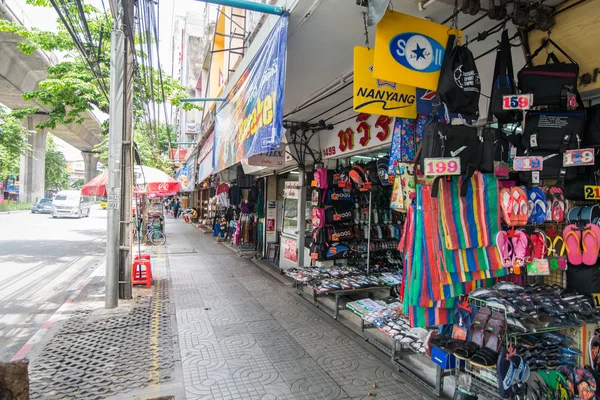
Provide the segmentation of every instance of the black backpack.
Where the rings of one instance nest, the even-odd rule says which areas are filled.
[[[447,46],[440,74],[437,92],[441,101],[450,113],[457,113],[469,116],[476,116],[478,113],[478,109],[480,94],[480,79],[473,55],[469,49],[465,46],[454,45],[455,36],[450,35]]]
[[[503,30],[501,41],[496,53],[496,59],[493,77],[488,118],[488,122],[492,122],[492,116],[496,117],[500,124],[504,124],[513,123],[521,120],[521,112],[517,111],[503,109],[503,96],[517,94],[514,77],[513,64],[510,44],[507,30]]]

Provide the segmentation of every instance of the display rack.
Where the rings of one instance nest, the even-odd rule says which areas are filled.
[[[378,286],[363,288],[340,290],[336,290],[325,293],[318,293],[309,285],[307,285],[298,280],[295,280],[294,286],[297,290],[297,294],[307,300],[316,307],[321,309],[332,317],[333,319],[338,320],[340,311],[345,310],[345,308],[340,306],[340,297],[359,294],[367,294],[368,298],[372,298],[373,293],[379,290],[390,290],[391,286]],[[319,307],[324,304],[317,299],[328,295],[333,295],[335,298],[335,304],[334,309],[330,313],[328,307]],[[310,293],[308,299],[305,292],[302,288],[308,289]]]
[[[451,370],[444,371],[439,365],[435,364],[436,375],[433,385],[422,377],[414,373],[412,367],[406,364],[403,360],[405,357],[418,356],[422,356],[408,347],[403,346],[399,341],[392,340],[392,346],[390,347],[383,343],[368,331],[371,329],[376,329],[375,325],[366,323],[361,317],[361,334],[365,341],[366,341],[390,357],[390,363],[397,368],[399,372],[405,373],[409,376],[421,387],[439,397],[443,395],[444,378],[452,374]]]

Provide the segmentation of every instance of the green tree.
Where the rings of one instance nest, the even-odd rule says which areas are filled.
[[[56,146],[53,139],[53,136],[49,134],[47,137],[46,151],[45,166],[45,180],[46,190],[59,190],[69,188],[69,174],[67,170],[68,164],[62,152],[56,150]]]
[[[81,178],[80,178],[76,180],[71,184],[71,188],[75,189],[79,189],[85,184],[85,180]]]
[[[10,113],[0,110],[0,182],[9,176],[18,175],[20,166],[20,158],[29,148],[27,140],[29,133],[22,125],[22,121]]]
[[[168,173],[172,172],[172,169],[168,162],[169,158],[168,150],[169,146],[169,132],[171,137],[171,141],[175,140],[176,134],[171,127],[161,122],[150,121],[150,123],[142,123],[138,122],[134,124],[134,138],[141,161],[143,165],[153,167]],[[99,158],[102,163],[106,165],[108,158],[108,137],[104,137],[103,141],[95,148],[99,153]]]
[[[59,51],[66,55],[64,60],[56,65],[47,67],[48,77],[38,83],[38,89],[24,94],[25,100],[33,100],[49,109],[49,118],[38,127],[54,128],[57,124],[82,123],[83,113],[96,107],[105,113],[109,113],[108,91],[112,18],[110,13],[99,10],[84,2],[84,9],[90,40],[86,45],[93,48],[87,50],[89,54],[93,54],[98,63],[90,63],[82,57],[77,46],[59,19],[58,32],[52,32],[26,28],[17,23],[0,19],[0,32],[10,32],[24,38],[17,46],[24,54],[31,54],[37,49],[48,51]],[[173,106],[181,106],[185,109],[190,110],[198,107],[189,103],[181,103],[180,99],[187,96],[186,90],[170,77],[152,68],[145,67],[142,62],[147,55],[138,49],[137,53],[139,62],[138,72],[134,80],[133,107],[135,121],[148,120],[148,108],[168,102]],[[64,6],[71,10],[75,22],[81,24],[76,2],[66,2]],[[49,0],[27,0],[27,3],[42,7],[51,7]],[[136,38],[136,43],[141,44],[148,43],[147,39]],[[104,124],[105,132],[108,125]],[[37,111],[34,107],[31,112]]]

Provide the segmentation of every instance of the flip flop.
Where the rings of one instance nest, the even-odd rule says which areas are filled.
[[[507,232],[502,230],[497,233],[496,241],[498,252],[502,261],[503,268],[510,268],[513,264],[512,257],[513,253],[511,243]]]
[[[566,247],[565,242],[562,236],[558,235],[553,239],[552,244],[552,255],[556,260],[555,266],[556,264],[557,269],[562,270],[567,270],[567,265],[566,258],[564,255]],[[551,261],[551,268],[553,264]]]
[[[559,223],[564,221],[565,213],[565,201],[563,189],[558,187],[554,186],[548,189],[548,196],[551,201],[551,208],[550,206],[552,216],[551,220],[555,222]]]
[[[521,274],[521,269],[525,263],[525,259],[527,255],[527,250],[529,241],[525,232],[516,230],[511,240],[513,251],[513,258],[512,260],[513,270],[515,274]]]
[[[517,370],[514,364],[507,356],[506,350],[503,350],[499,355],[496,366],[499,383],[499,393],[501,397],[505,398],[509,398],[513,396],[512,387],[514,383]]]
[[[492,313],[490,309],[486,307],[481,307],[475,316],[471,325],[471,341],[478,345],[478,346],[483,347],[484,343],[484,330],[490,318]]]
[[[572,265],[578,266],[582,264],[581,233],[573,229],[577,229],[577,226],[573,224],[566,226],[563,232],[563,236],[568,260]]]
[[[547,211],[546,196],[540,188],[533,188],[528,190],[528,194],[529,222],[533,224],[542,224],[546,221]]]
[[[517,214],[518,210],[516,201],[513,197],[511,192],[512,188],[503,188],[500,192],[501,206],[505,223],[510,226],[515,225],[513,221],[513,216]]]
[[[585,228],[581,234],[583,251],[582,256],[582,263],[589,266],[595,265],[598,259],[599,246],[598,237],[596,233],[600,233],[600,228],[595,225],[587,224]],[[596,232],[594,232],[591,227],[596,227]]]
[[[529,210],[528,204],[528,200],[526,192],[522,188],[518,187],[514,187],[511,191],[511,195],[515,200],[517,206],[517,210],[516,217],[514,221],[516,225],[525,225],[527,222]]]
[[[505,318],[501,313],[497,312],[493,312],[489,320],[488,321],[484,331],[484,346],[497,353],[501,348],[505,340],[505,335],[507,331],[507,322]]]
[[[535,259],[539,259],[543,258],[546,253],[548,249],[547,247],[546,238],[545,234],[541,231],[534,231],[530,237],[531,241],[532,257]]]

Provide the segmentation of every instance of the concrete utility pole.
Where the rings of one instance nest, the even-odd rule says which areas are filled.
[[[132,187],[132,148],[131,133],[132,116],[131,112],[132,78],[132,55],[131,42],[126,44],[127,15],[133,22],[133,2],[129,0],[115,0],[111,3],[112,13],[116,17],[111,38],[110,85],[109,155],[108,168],[108,185],[107,189],[108,203],[106,278],[105,308],[114,308],[118,306],[118,297],[131,298],[130,260],[131,256],[131,235],[130,231]]]
[[[132,111],[133,101],[133,47],[134,39],[129,37],[125,40],[124,63],[124,78],[123,129],[122,146],[121,207],[119,278],[119,299],[132,299],[132,278],[131,274],[132,256],[131,252],[132,246],[132,202],[134,178],[133,173],[133,115]],[[125,24],[133,24],[134,4],[133,0],[124,0],[123,10],[126,15]],[[129,34],[135,31],[134,26],[125,26],[124,31]]]

